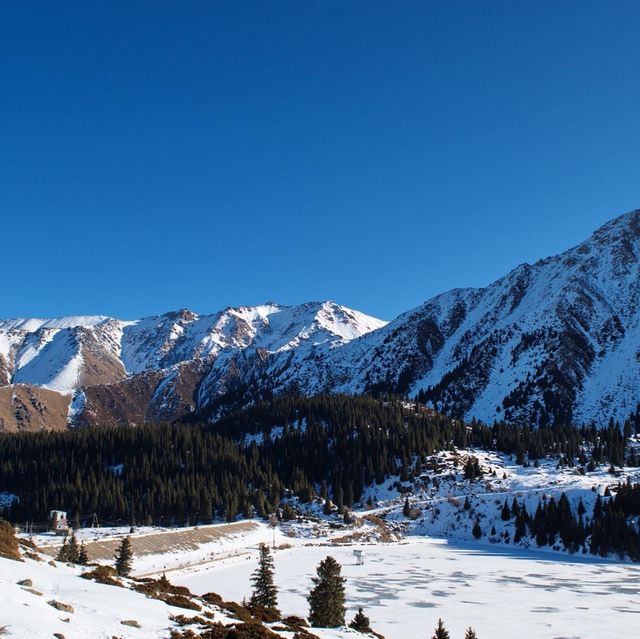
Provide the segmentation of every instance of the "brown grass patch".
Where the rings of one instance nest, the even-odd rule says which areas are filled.
[[[113,567],[104,565],[105,566],[98,566],[94,569],[81,575],[82,578],[92,580],[102,584],[122,587],[123,585],[116,577],[116,571]]]
[[[13,526],[9,522],[0,519],[0,557],[17,561],[22,561],[20,554],[18,541],[17,540]]]

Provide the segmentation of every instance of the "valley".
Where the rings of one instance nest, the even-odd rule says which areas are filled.
[[[126,537],[136,558],[128,582],[88,571],[100,586],[121,589],[123,610],[138,610],[140,590],[167,604],[178,600],[191,610],[207,610],[206,621],[175,613],[140,612],[147,637],[213,637],[246,622],[244,632],[291,639],[303,631],[253,616],[245,606],[222,602],[246,600],[261,543],[274,547],[275,572],[283,615],[305,617],[314,569],[327,554],[337,559],[346,578],[347,618],[364,608],[373,628],[389,639],[420,638],[442,618],[456,638],[472,625],[479,635],[582,639],[630,632],[636,619],[640,552],[640,396],[638,383],[640,212],[636,210],[603,226],[587,241],[559,256],[521,266],[484,289],[455,289],[387,323],[331,302],[230,308],[208,316],[185,310],[129,322],[102,316],[0,321],[0,514],[18,527],[25,559],[43,564],[32,573],[87,614],[87,621],[59,636],[94,637],[100,615],[115,616],[95,602],[93,587],[76,587],[86,568],[65,560],[62,538],[48,532],[47,512],[61,508],[90,562],[108,565]],[[43,634],[17,615],[8,617],[18,636],[50,636],[59,622],[45,606]],[[5,601],[22,601],[25,591],[12,568],[0,586]],[[343,628],[305,630],[301,636],[344,637],[356,631]],[[136,635],[111,629],[104,637]],[[364,565],[357,564],[353,551],[363,552]],[[60,568],[63,580],[52,578],[51,571]]]
[[[621,466],[613,475],[604,467],[583,474],[578,467],[558,466],[558,459],[543,458],[537,466],[522,467],[511,455],[468,449],[438,453],[426,461],[425,471],[409,481],[393,475],[364,489],[360,503],[353,506],[348,522],[337,510],[327,515],[321,499],[306,504],[294,497],[283,500],[298,514],[292,519],[280,519],[275,528],[260,519],[168,529],[155,527],[77,529],[76,538],[86,545],[90,560],[108,564],[118,542],[130,535],[135,553],[133,577],[157,578],[165,574],[173,584],[187,587],[195,596],[214,591],[230,601],[242,601],[250,593],[250,578],[256,564],[259,544],[274,545],[275,576],[282,615],[307,616],[306,596],[317,564],[329,554],[339,561],[346,579],[348,620],[363,606],[373,628],[389,639],[418,639],[441,618],[455,638],[471,624],[480,637],[520,635],[525,639],[567,637],[587,639],[612,633],[626,635],[635,627],[640,566],[613,553],[603,557],[589,553],[586,547],[567,549],[558,538],[555,545],[539,546],[531,536],[515,541],[515,516],[503,517],[502,506],[516,500],[534,513],[537,504],[566,495],[574,512],[581,501],[585,506],[585,524],[591,519],[594,502],[621,483],[640,481],[640,469]],[[21,534],[51,556],[55,556],[62,543],[61,537]],[[464,478],[465,460],[476,459],[484,474],[473,482]],[[322,638],[352,636],[346,630],[322,630],[316,635]],[[473,535],[473,522],[480,520],[485,533],[478,539]],[[353,551],[363,551],[364,565],[358,565]],[[640,444],[635,438],[628,444],[633,449]],[[407,497],[412,508],[406,513]]]

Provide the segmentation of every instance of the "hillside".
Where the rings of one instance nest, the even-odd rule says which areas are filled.
[[[188,588],[171,584],[157,567],[153,572],[154,578],[118,577],[112,567],[112,557],[105,561],[84,566],[53,560],[28,541],[21,539],[19,551],[9,554],[3,552],[3,543],[13,537],[13,532],[6,522],[0,521],[0,636],[41,639],[81,639],[108,638],[133,639],[139,637],[163,639],[290,639],[298,630],[300,639],[338,639],[355,634],[345,627],[328,630],[309,628],[303,619],[272,619],[269,623],[252,614],[243,605],[223,599],[214,592],[193,595]],[[268,531],[264,528],[261,535],[238,535],[198,545],[201,554],[217,553],[226,545],[233,550],[243,544],[253,549]],[[185,551],[180,541],[181,533],[174,533],[176,539],[172,548],[154,556],[158,563],[166,562],[170,552]],[[126,531],[115,531],[115,540],[121,543]],[[148,534],[134,537],[139,544],[144,544]]]
[[[446,497],[472,499],[471,507],[484,511],[475,498],[492,500],[491,493],[504,493],[500,500],[530,493],[526,506],[532,518],[519,523],[529,542],[552,546],[560,533],[564,544],[597,554],[615,552],[640,560],[640,543],[634,518],[640,513],[640,484],[622,501],[612,501],[601,522],[593,500],[608,484],[615,493],[618,482],[638,482],[640,421],[627,421],[622,428],[612,425],[605,429],[543,426],[535,429],[505,424],[489,426],[449,419],[419,404],[395,400],[383,401],[365,397],[328,395],[311,398],[277,398],[232,414],[214,424],[151,424],[135,428],[80,429],[63,432],[7,434],[0,438],[0,501],[6,505],[6,517],[39,530],[46,529],[46,515],[52,509],[65,509],[75,527],[91,525],[96,519],[106,525],[186,526],[267,516],[277,511],[285,521],[295,520],[297,511],[328,515],[373,508],[391,496],[404,511],[403,497],[410,493],[414,507],[433,512],[450,508]],[[456,502],[452,528],[429,527],[426,513],[422,533],[469,536],[477,519],[459,511],[463,502]],[[582,498],[585,512],[578,514],[574,497],[557,512],[536,514],[541,493],[558,500],[567,492]],[[486,522],[483,536],[488,536],[495,522]],[[566,518],[561,526],[556,513]]]
[[[358,393],[385,390],[414,395],[421,391],[421,397],[445,413],[492,422],[496,419],[525,423],[606,423],[610,417],[623,421],[640,404],[640,210],[615,219],[595,232],[588,240],[562,254],[529,265],[525,263],[484,289],[456,289],[426,302],[422,306],[403,315],[382,328],[333,352],[310,385],[327,390]]]

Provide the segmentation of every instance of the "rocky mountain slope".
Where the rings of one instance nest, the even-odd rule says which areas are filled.
[[[524,264],[485,288],[458,289],[439,295],[388,324],[331,302],[286,307],[275,304],[227,309],[204,317],[185,310],[131,322],[99,316],[40,320],[0,320],[0,384],[22,391],[0,394],[0,428],[8,429],[100,424],[133,424],[148,420],[165,420],[201,412],[209,416],[272,393],[297,392],[400,393],[419,396],[445,413],[489,421],[607,423],[609,418],[623,419],[637,408],[640,401],[640,210],[610,221],[579,246],[531,265]],[[47,397],[21,403],[20,419],[16,418],[15,396],[37,395],[35,386],[65,397],[67,414],[60,410],[60,399],[49,413]]]
[[[330,302],[286,307],[272,303],[254,307],[229,308],[212,315],[201,315],[185,310],[134,321],[124,321],[103,316],[62,318],[54,320],[24,319],[0,321],[0,382],[5,392],[0,394],[0,428],[6,430],[41,428],[44,414],[50,428],[92,424],[133,424],[148,420],[173,419],[203,407],[246,382],[240,371],[267,374],[266,362],[273,360],[294,362],[321,356],[352,339],[383,326],[385,322]],[[20,406],[28,406],[17,420],[18,401],[22,395],[43,395],[40,389],[57,398],[55,414],[50,408],[51,401],[20,401]],[[64,416],[60,412],[60,397],[66,402]]]
[[[588,240],[562,254],[519,267],[484,289],[456,289],[430,300],[377,331],[352,342],[332,355],[325,368],[332,390],[359,392],[387,389],[412,395],[422,391],[421,397],[444,412],[491,422],[495,419],[540,423],[551,422],[606,423],[610,416],[621,420],[637,409],[640,399],[640,210],[618,217],[596,231]]]

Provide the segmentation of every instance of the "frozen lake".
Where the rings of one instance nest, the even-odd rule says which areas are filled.
[[[348,621],[362,605],[374,628],[390,639],[424,639],[431,635],[438,618],[442,617],[453,639],[462,638],[467,627],[474,626],[480,639],[500,638],[537,639],[600,639],[604,637],[633,636],[640,622],[640,566],[524,551],[504,552],[504,548],[482,545],[454,546],[442,540],[414,538],[399,544],[340,547],[299,545],[275,552],[276,582],[280,590],[279,605],[284,614],[307,615],[306,597],[318,562],[330,554],[341,563],[346,579]],[[172,582],[185,585],[198,594],[213,590],[228,599],[239,601],[250,595],[250,575],[255,568],[257,552],[250,555],[170,575]],[[353,554],[353,548],[365,549],[365,565],[357,566]]]

